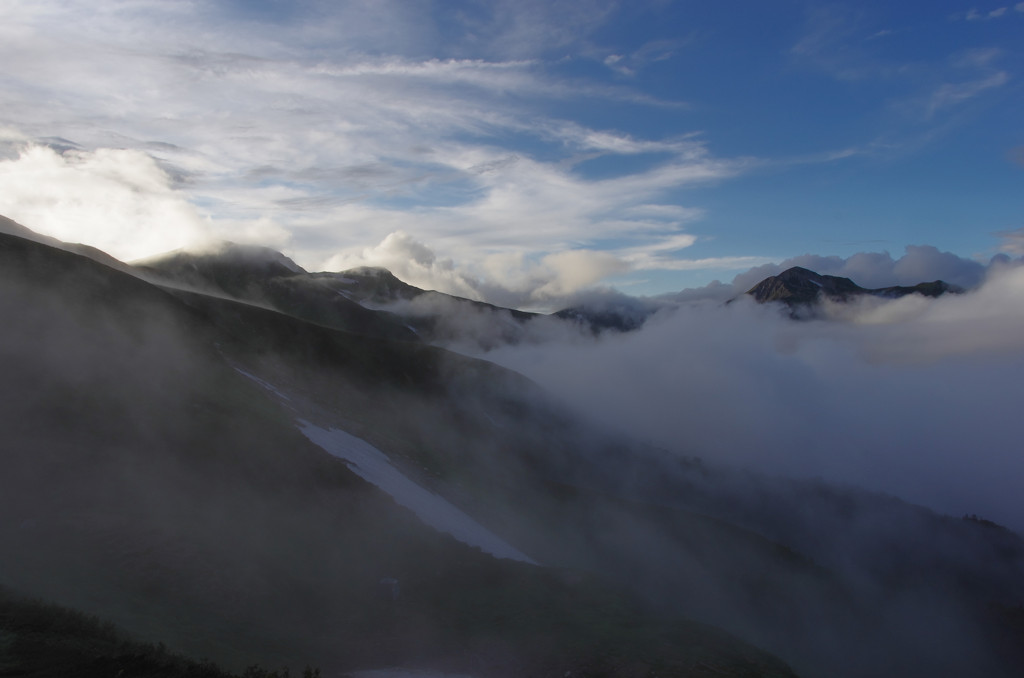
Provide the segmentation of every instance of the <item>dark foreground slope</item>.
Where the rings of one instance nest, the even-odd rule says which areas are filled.
[[[229,662],[347,667],[410,663],[446,667],[477,675],[715,675],[785,675],[785,666],[734,639],[680,618],[712,623],[770,650],[807,676],[1020,675],[1023,641],[1017,608],[1024,599],[1024,546],[1018,536],[980,521],[941,516],[890,497],[718,468],[637,445],[569,417],[526,379],[485,362],[470,360],[424,344],[349,333],[221,296],[157,288],[79,258],[11,240],[1,267],[4,318],[20,331],[5,334],[3,402],[13,476],[0,479],[4,538],[13,555],[0,560],[1,581],[108,615],[144,636]],[[492,558],[429,529],[297,432],[298,418],[324,429],[339,428],[372,443],[409,477],[442,495],[545,567]],[[381,601],[376,584],[384,577],[401,581],[399,601]]]
[[[169,651],[161,645],[141,643],[128,637],[109,622],[63,607],[21,597],[0,588],[0,675],[39,678],[108,678],[112,676],[131,676],[135,678],[238,678],[210,662],[199,662]],[[245,678],[271,678],[272,671],[254,665],[248,668]],[[315,669],[309,666],[307,676],[315,676]]]
[[[141,640],[161,642],[193,656],[214,658],[234,670],[253,663],[272,666],[316,664],[327,671],[405,664],[440,667],[480,675],[698,675],[792,676],[785,664],[722,632],[678,617],[650,616],[631,593],[585,572],[499,560],[432,530],[307,440],[294,425],[295,412],[324,423],[345,421],[354,432],[372,439],[408,465],[437,460],[423,476],[459,473],[458,458],[438,454],[458,426],[479,426],[481,416],[460,406],[469,399],[492,415],[530,416],[515,390],[497,388],[505,372],[424,346],[347,334],[244,304],[184,292],[175,295],[83,257],[7,235],[0,238],[0,352],[3,473],[0,478],[0,584],[111,619]],[[235,368],[272,380],[296,398],[290,407]],[[482,483],[525,470],[525,461],[477,475]],[[384,577],[402,582],[398,600],[380,595]],[[486,451],[494,458],[510,449],[498,445]]]

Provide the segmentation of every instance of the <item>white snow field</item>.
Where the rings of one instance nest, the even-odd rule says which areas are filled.
[[[343,459],[357,475],[386,492],[399,504],[409,509],[427,525],[451,535],[463,543],[476,547],[496,557],[516,560],[532,564],[536,562],[478,523],[472,518],[440,496],[420,486],[401,473],[390,461],[386,455],[365,441],[341,430],[321,428],[301,419],[297,421],[299,430],[315,444],[334,456]]]

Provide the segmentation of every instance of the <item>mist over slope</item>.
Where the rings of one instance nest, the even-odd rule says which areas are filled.
[[[875,452],[851,444],[871,438],[868,420],[911,448],[922,433],[904,421],[923,423],[927,408],[901,398],[952,383],[948,398],[922,398],[947,419],[960,390],[973,397],[992,367],[1020,355],[1016,315],[981,340],[959,330],[970,313],[979,326],[1018,295],[1018,273],[1010,268],[976,293],[986,303],[952,307],[917,298],[825,309],[828,320],[794,323],[775,308],[743,303],[663,310],[635,332],[592,334],[555,318],[545,332],[476,360],[414,340],[344,330],[304,316],[340,294],[316,282],[289,287],[288,313],[201,290],[158,286],[76,255],[14,237],[0,238],[0,312],[13,330],[0,339],[6,379],[0,391],[5,428],[0,533],[9,549],[0,563],[2,583],[112,616],[142,635],[221,659],[323,664],[338,670],[405,664],[486,675],[793,675],[846,676],[1018,675],[1023,658],[1024,540],[984,519],[964,519],[853,486],[858,463]],[[490,556],[435,529],[362,480],[359,460],[403,477],[540,566]],[[264,292],[274,286],[246,267],[222,279]],[[329,453],[339,440],[364,456],[345,462]],[[402,596],[381,600],[379,583],[400,580]],[[806,478],[827,461],[841,483]],[[502,309],[478,309],[468,332]],[[364,308],[368,326],[395,319]],[[270,281],[302,274],[274,268]],[[489,359],[519,367],[527,378]]]
[[[745,675],[793,675],[784,663],[720,631],[691,621],[649,617],[632,592],[589,571],[544,567],[495,558],[430,528],[311,441],[299,430],[298,417],[370,439],[417,483],[458,478],[475,480],[466,490],[487,495],[495,486],[507,487],[503,497],[543,483],[526,478],[527,444],[557,437],[568,423],[518,398],[536,388],[501,368],[423,345],[344,333],[255,306],[180,290],[166,290],[79,256],[16,237],[0,236],[0,312],[8,329],[0,338],[3,473],[0,477],[0,582],[16,590],[111,618],[139,638],[239,667],[256,661],[270,666],[315,664],[336,675],[342,670],[408,664],[495,676],[574,671],[587,675],[652,658],[663,675],[699,675],[704,662]],[[530,420],[532,435],[495,437],[495,426]],[[482,521],[499,529],[509,505],[494,502]],[[381,598],[380,581],[400,581],[400,599]]]
[[[825,304],[820,319],[794,323],[773,305],[759,306],[744,298],[730,305],[697,304],[662,310],[636,332],[603,336],[597,339],[504,346],[485,357],[525,374],[589,416],[674,451],[778,474],[822,478],[890,493],[952,514],[979,513],[1024,532],[1024,507],[1015,480],[1024,476],[1015,421],[1024,369],[1024,267],[994,270],[983,286],[967,294],[930,299],[915,294],[897,300],[865,299],[849,304]]]

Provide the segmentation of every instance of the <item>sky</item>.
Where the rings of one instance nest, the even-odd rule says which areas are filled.
[[[890,2],[598,0],[363,0],[359,1],[7,0],[0,7],[0,213],[44,234],[98,247],[126,261],[220,239],[263,244],[283,251],[309,270],[341,270],[361,265],[385,266],[412,284],[519,308],[552,308],[583,290],[609,287],[629,295],[659,295],[733,279],[744,272],[800,257],[832,257],[840,269],[854,257],[877,256],[897,262],[924,252],[985,266],[995,254],[1024,255],[1024,3],[920,1]]]

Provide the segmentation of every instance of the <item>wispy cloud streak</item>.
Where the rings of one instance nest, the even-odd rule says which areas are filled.
[[[565,44],[574,39],[569,26],[596,27],[615,5],[595,2],[588,12],[550,10],[570,24],[550,24],[511,4],[494,3],[491,17],[463,18],[481,35],[536,37],[535,49],[477,49],[491,57],[421,57],[394,47],[410,31],[428,41],[430,30],[412,31],[407,13],[385,7],[367,15],[351,4],[327,14],[303,4],[265,24],[255,14],[237,18],[226,5],[200,6],[157,2],[106,3],[97,13],[79,3],[15,3],[2,15],[0,56],[8,66],[0,113],[12,130],[7,157],[34,157],[55,129],[88,153],[108,148],[147,154],[164,173],[165,190],[191,209],[191,215],[167,242],[180,242],[200,223],[215,236],[233,239],[267,236],[312,269],[337,261],[358,261],[360,251],[398,231],[414,232],[450,257],[469,259],[473,252],[551,261],[556,252],[582,252],[613,236],[628,247],[661,249],[667,238],[683,248],[693,237],[680,237],[683,220],[654,214],[635,220],[627,212],[642,205],[678,206],[668,194],[682,187],[724,179],[743,171],[743,162],[713,157],[702,142],[691,138],[641,139],[542,113],[545,103],[580,97],[608,101],[642,100],[646,96],[619,86],[553,77],[536,57],[541,44]],[[57,194],[29,196],[30,183],[9,184],[5,204],[10,216],[42,231],[51,227],[45,211],[62,202]],[[651,167],[612,178],[588,178],[575,170],[580,158],[660,154]],[[79,231],[61,236],[103,244],[125,238],[102,233],[105,225],[84,212],[74,221]],[[360,29],[381,38],[383,53],[374,54],[360,37]],[[593,276],[571,274],[554,288],[563,289],[568,280],[591,281]],[[612,253],[618,263],[593,270],[621,271],[629,266]],[[326,25],[340,30],[336,40],[322,41]],[[390,34],[381,20],[397,11]],[[564,254],[564,259],[597,260],[595,256]],[[498,34],[498,14],[511,22]],[[26,167],[24,160],[11,162],[11,173]],[[660,258],[647,258],[644,267],[657,267]],[[149,238],[135,250],[161,244]]]

